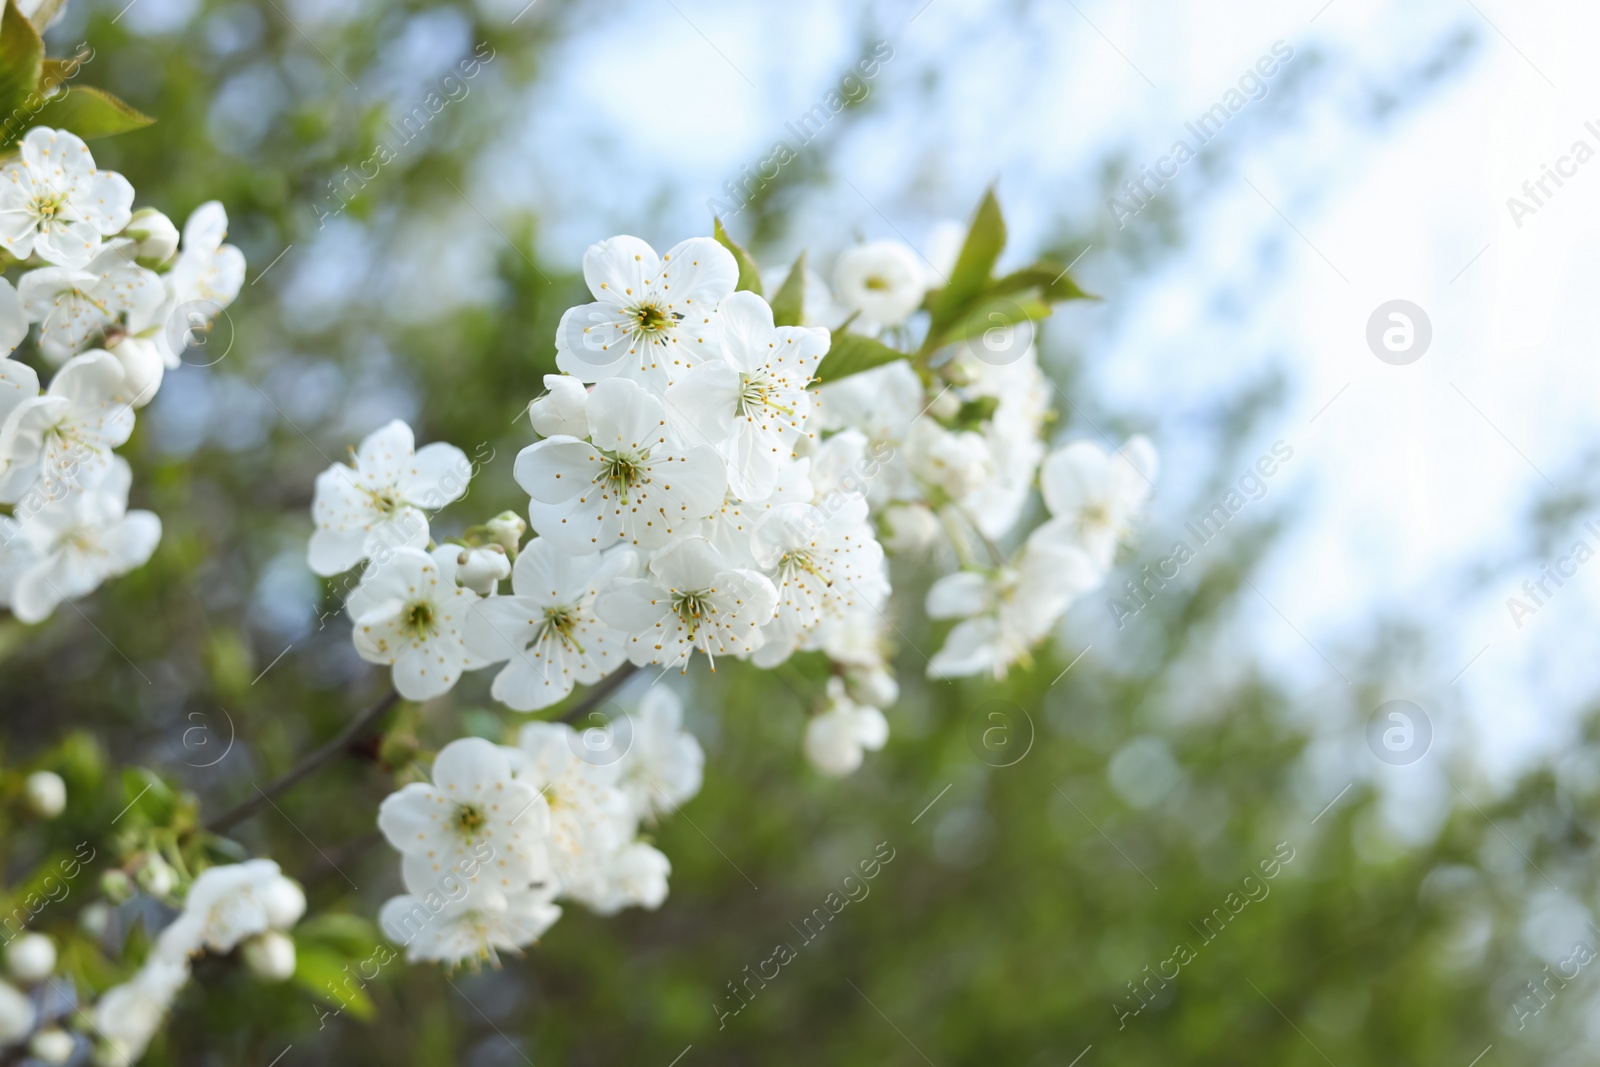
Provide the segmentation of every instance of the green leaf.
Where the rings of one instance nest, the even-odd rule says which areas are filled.
[[[29,97],[36,94],[41,75],[43,60],[43,43],[36,28],[18,9],[14,0],[5,0],[5,8],[0,20],[0,115],[6,116],[0,130],[0,147],[16,143],[26,131],[39,123],[27,105]]]
[[[834,332],[831,348],[818,367],[817,380],[825,384],[901,359],[908,358],[906,354],[871,338],[856,334]]]
[[[297,945],[294,982],[324,1002],[340,1010],[348,1010],[352,1016],[362,1021],[369,1021],[377,1014],[370,998],[361,986],[359,977],[353,977],[358,969],[353,967],[347,975],[345,968],[350,961],[342,954],[322,946],[310,944]]]
[[[103,90],[87,86],[78,86],[66,89],[46,102],[31,124],[65,129],[85,139],[109,136],[149,126],[154,120]]]
[[[985,295],[996,296],[1038,288],[1042,298],[1050,302],[1057,302],[1081,299],[1098,300],[1098,297],[1083,290],[1071,277],[1066,268],[1049,261],[1040,262],[1007,275],[995,281]]]
[[[165,826],[170,824],[176,812],[176,799],[170,787],[154,772],[143,768],[127,768],[122,772],[124,801],[130,814],[141,815],[150,825]]]
[[[745,250],[731,239],[719,218],[714,218],[714,238],[732,253],[739,267],[739,276],[736,289],[750,291],[763,296],[759,272],[753,259]]]
[[[794,263],[787,277],[771,302],[775,324],[779,326],[800,326],[803,316],[803,296],[806,255],[803,251]]]
[[[978,208],[959,256],[947,282],[931,306],[932,318],[930,337],[940,334],[947,325],[959,318],[987,286],[995,264],[1006,242],[1006,229],[998,202],[991,187],[986,193]]]
[[[1050,305],[1032,297],[1017,300],[1007,297],[985,299],[949,328],[943,339],[947,343],[980,336],[990,329],[1001,329],[1026,321],[1038,321],[1051,315]]]

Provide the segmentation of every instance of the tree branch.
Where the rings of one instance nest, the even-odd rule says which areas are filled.
[[[208,822],[205,829],[215,833],[222,833],[236,824],[252,816],[278,796],[352,748],[361,735],[397,703],[401,700],[399,693],[391,690],[385,697],[353,721],[331,740],[304,758],[297,766],[264,789],[257,787],[258,794]]]
[[[592,710],[630,679],[639,669],[635,664],[628,663],[596,684],[587,692],[569,709],[552,720],[570,724]]]

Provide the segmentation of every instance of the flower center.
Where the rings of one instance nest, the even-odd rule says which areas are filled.
[[[831,586],[832,582],[823,572],[809,551],[801,549],[787,552],[782,555],[778,562],[778,569],[781,573],[790,574],[799,571],[808,573],[822,580],[825,585]]]
[[[713,590],[690,592],[672,592],[672,609],[684,627],[693,635],[701,623],[708,619],[714,612],[709,598]]]
[[[889,281],[881,276],[877,275],[870,275],[864,280],[863,284],[866,289],[874,291],[884,291],[891,288]]]
[[[431,603],[424,601],[410,604],[405,608],[402,618],[402,630],[416,638],[427,638],[437,631],[434,608]]]
[[[478,808],[469,804],[464,804],[457,807],[454,817],[454,824],[457,830],[465,836],[470,837],[487,822],[487,816]]]
[[[777,411],[793,418],[794,412],[793,407],[777,403],[777,392],[771,380],[765,375],[760,373],[752,374],[741,373],[740,378],[740,387],[738,403],[738,414],[746,415],[766,409]]]
[[[616,494],[622,504],[627,505],[629,491],[637,486],[648,482],[648,469],[643,462],[645,457],[628,452],[602,453],[604,460],[598,480],[604,482],[608,490]]]
[[[654,304],[642,304],[633,309],[632,314],[635,321],[637,331],[647,339],[661,341],[675,323],[683,318],[682,314],[674,312]]]
[[[543,628],[539,636],[540,641],[552,632],[565,644],[582,654],[586,651],[575,636],[579,620],[577,609],[568,605],[546,607]]]
[[[47,221],[52,220],[62,213],[66,206],[66,197],[60,193],[52,193],[35,199],[33,205],[34,212],[42,220]]]

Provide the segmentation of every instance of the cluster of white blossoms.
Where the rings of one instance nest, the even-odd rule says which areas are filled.
[[[516,746],[502,746],[474,736],[453,741],[438,752],[429,783],[411,783],[383,801],[377,822],[388,841],[401,855],[401,876],[407,892],[386,903],[379,919],[387,936],[406,947],[408,960],[475,964],[532,945],[562,914],[556,899],[574,900],[604,915],[632,906],[656,909],[667,896],[668,858],[639,836],[641,828],[695,795],[701,784],[703,753],[694,738],[681,730],[681,706],[670,690],[652,687],[634,715],[580,733],[564,723],[534,722],[522,727]]]
[[[97,169],[85,143],[69,132],[38,127],[23,137],[17,156],[0,166],[0,248],[21,271],[16,281],[0,275],[0,505],[10,505],[11,515],[0,517],[0,604],[30,624],[49,617],[60,603],[88,595],[104,581],[146,563],[160,538],[161,521],[149,511],[128,511],[130,468],[113,450],[127,441],[134,427],[134,411],[155,396],[166,370],[177,367],[182,351],[239,292],[246,268],[240,251],[224,243],[227,215],[219,203],[205,203],[190,216],[181,237],[172,222],[154,209],[133,210],[134,190],[122,175]],[[38,359],[55,370],[43,391],[38,370],[16,356],[32,331]]]
[[[720,236],[690,239],[661,254],[625,235],[591,246],[582,267],[594,301],[566,311],[556,332],[557,369],[527,411],[537,439],[517,454],[512,475],[529,497],[526,522],[508,511],[440,545],[430,531],[433,513],[464,496],[476,471],[460,448],[440,442],[420,448],[403,422],[380,428],[317,479],[309,564],[324,577],[361,567],[345,604],[358,654],[390,669],[400,696],[423,701],[448,692],[467,671],[493,666],[492,697],[518,712],[543,710],[623,669],[686,670],[698,653],[712,670],[727,656],[771,669],[798,653],[821,653],[829,671],[802,748],[822,773],[847,775],[886,743],[899,686],[889,667],[889,553],[941,569],[926,598],[929,618],[958,620],[928,667],[932,678],[1004,673],[1048,637],[1074,600],[1103,581],[1147,500],[1157,469],[1153,445],[1136,435],[1113,456],[1083,440],[1046,454],[1049,387],[1032,348],[1032,311],[926,336],[914,354],[921,309],[938,325],[946,271],[979,275],[968,301],[1034,288],[1056,300],[1062,271],[1044,264],[995,282],[981,265],[955,240],[941,269],[895,241],[863,245],[840,256],[833,291],[798,263],[769,304],[746,254]],[[384,801],[378,824],[401,858],[404,893],[383,908],[383,927],[415,960],[478,961],[531,944],[560,916],[559,898],[605,913],[662,902],[670,865],[638,829],[698,790],[703,755],[681,726],[675,699],[652,687],[640,715],[580,733],[561,723],[528,723],[512,747],[466,737],[440,750],[429,783],[411,783]],[[1029,532],[1019,530],[1037,490],[1050,517]]]
[[[277,864],[267,859],[207,868],[190,885],[177,918],[159,933],[140,967],[128,981],[107,989],[84,1017],[95,1040],[93,1062],[101,1067],[124,1067],[137,1061],[163,1023],[175,999],[190,979],[190,960],[207,951],[224,955],[237,949],[248,967],[261,978],[280,982],[295,973],[296,947],[287,933],[304,913],[306,902],[300,886],[280,873]],[[75,1063],[81,1041],[51,1019],[42,1025],[40,1005],[55,1002],[47,996],[32,997],[0,981],[0,1047],[26,1041],[31,1060],[51,1064]],[[27,933],[13,939],[6,947],[6,964],[11,977],[24,987],[58,992],[56,944],[44,934]],[[72,987],[72,979],[62,976],[58,981]]]

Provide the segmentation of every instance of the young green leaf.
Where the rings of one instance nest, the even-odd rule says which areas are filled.
[[[987,330],[1008,327],[1024,321],[1038,321],[1051,315],[1051,305],[1031,297],[1018,299],[999,297],[982,301],[959,320],[951,325],[943,336],[943,342],[949,343],[982,335]]]
[[[787,277],[771,302],[775,324],[779,326],[799,326],[803,317],[803,297],[806,254],[803,250],[792,267]]]
[[[992,188],[987,191],[975,215],[964,244],[947,282],[930,306],[932,311],[931,336],[939,335],[947,325],[960,317],[987,286],[995,264],[1006,242],[1006,229],[998,202]]]
[[[908,358],[906,354],[868,337],[835,331],[831,348],[818,367],[816,380],[825,384],[901,359]]]
[[[339,1010],[348,1010],[354,1018],[364,1021],[372,1019],[376,1013],[375,1006],[359,981],[352,981],[346,970],[346,965],[360,962],[323,945],[307,944],[297,946],[294,982],[319,999]],[[352,973],[360,967],[350,967]]]
[[[14,0],[5,0],[5,8],[0,20],[0,115],[5,116],[0,131],[0,147],[9,146],[17,142],[26,131],[39,123],[28,105],[30,96],[36,94],[43,65],[43,43],[34,25],[20,12]]]
[[[989,296],[1000,296],[1037,288],[1042,298],[1051,303],[1079,299],[1098,300],[1098,297],[1083,290],[1071,277],[1066,268],[1049,261],[1041,261],[996,280],[984,295]]]
[[[759,295],[764,295],[757,267],[751,256],[740,246],[731,239],[719,218],[714,218],[714,238],[732,253],[739,267],[739,276],[736,288],[753,292]]]
[[[47,101],[32,124],[65,129],[85,139],[114,135],[149,126],[154,120],[103,90],[86,86],[70,87]]]

